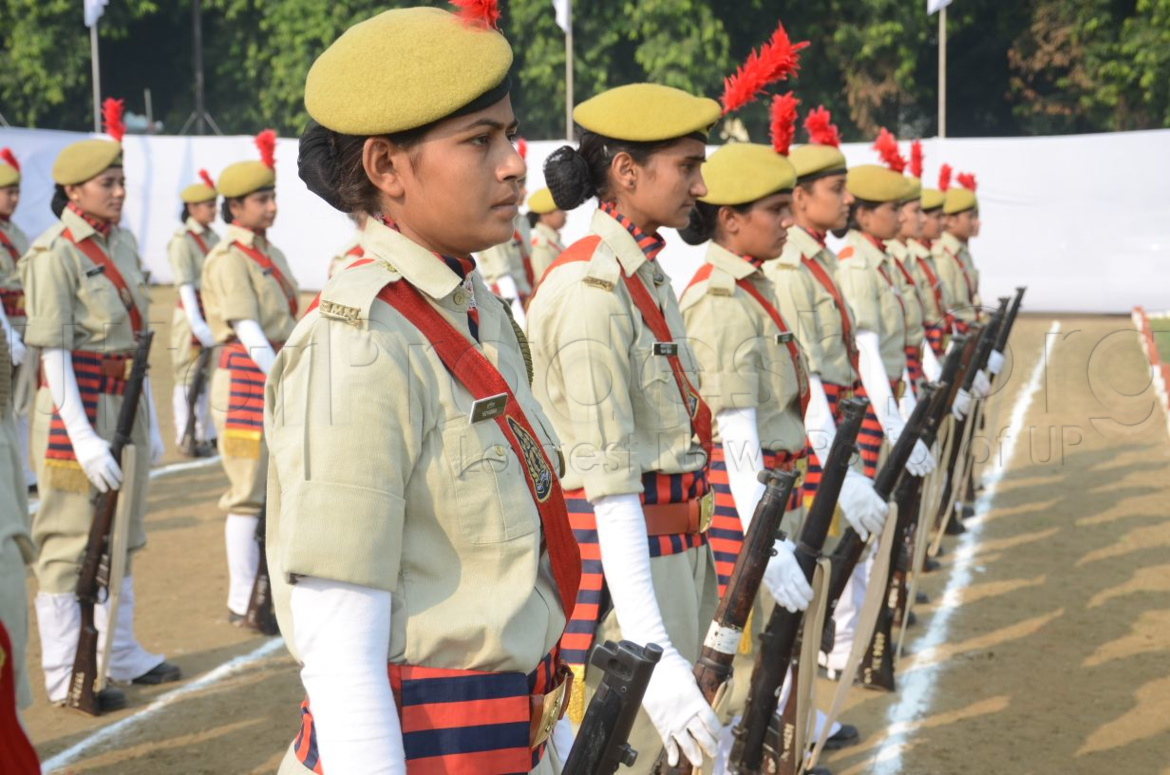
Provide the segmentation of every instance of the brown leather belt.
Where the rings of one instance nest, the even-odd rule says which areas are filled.
[[[700,498],[682,503],[644,505],[643,509],[648,536],[705,533],[710,524],[714,509],[713,492],[709,491]]]

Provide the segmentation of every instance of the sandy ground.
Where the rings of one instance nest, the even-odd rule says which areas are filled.
[[[1170,444],[1129,319],[1064,317],[1018,445],[969,537],[947,540],[943,569],[923,579],[930,598],[906,644],[916,654],[899,665],[900,692],[889,696],[853,688],[845,718],[862,729],[862,742],[824,760],[837,773],[1083,773],[1113,771],[1170,775],[1170,554],[1170,526],[1164,501]],[[272,773],[296,731],[302,693],[294,665],[281,644],[252,636],[225,624],[226,573],[220,513],[214,504],[226,481],[215,464],[155,478],[150,492],[149,545],[136,559],[137,633],[142,643],[182,666],[184,682],[153,689],[129,688],[127,710],[96,719],[47,706],[39,680],[39,649],[34,626],[28,661],[38,701],[24,719],[45,762],[77,745],[56,773]],[[1039,357],[1053,317],[1023,317],[1013,338],[1013,372],[1003,385],[1001,428]],[[154,317],[161,330],[154,358],[157,396],[170,395],[165,329],[174,296],[158,288]],[[169,401],[159,401],[163,424],[169,427]],[[219,667],[239,656],[244,663],[229,671]],[[172,451],[163,465],[183,461]],[[248,657],[269,644],[267,656]],[[917,642],[931,633],[939,643]],[[822,697],[834,686],[822,680]]]

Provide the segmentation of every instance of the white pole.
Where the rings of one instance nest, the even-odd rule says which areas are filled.
[[[93,92],[94,133],[101,133],[101,98],[98,35],[98,24],[96,20],[90,30]]]
[[[939,47],[938,84],[938,136],[944,139],[947,135],[946,97],[947,81],[947,73],[946,69],[947,61],[946,51],[947,35],[946,21],[947,17],[947,9],[944,5],[939,12]]]
[[[573,45],[572,4],[571,0],[566,0],[568,23],[568,28],[565,34],[566,60],[565,68],[565,81],[566,95],[565,99],[566,109],[566,139],[572,141],[573,135],[574,82],[573,73],[574,54]]]

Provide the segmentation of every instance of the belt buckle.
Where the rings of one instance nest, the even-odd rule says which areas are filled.
[[[129,381],[133,367],[134,359],[132,358],[127,358],[124,363],[122,378],[123,381]]]
[[[714,504],[713,491],[707,491],[699,500],[699,522],[698,520],[699,533],[706,533],[710,526],[713,518],[714,510]]]
[[[561,680],[556,689],[549,693],[544,695],[541,710],[541,718],[530,746],[531,749],[535,749],[548,740],[557,721],[563,716],[568,703],[573,678],[572,673],[566,669],[560,676]]]

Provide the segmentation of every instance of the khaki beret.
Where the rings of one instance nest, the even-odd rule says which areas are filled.
[[[112,166],[122,166],[122,145],[118,142],[100,139],[87,139],[67,145],[56,157],[51,172],[54,182],[59,185],[78,185],[92,179]]]
[[[906,182],[908,185],[908,192],[905,201],[912,201],[921,199],[923,191],[922,184],[920,179],[912,176],[906,176]]]
[[[703,164],[702,173],[708,193],[699,200],[714,205],[739,205],[751,203],[775,193],[792,189],[796,180],[796,172],[789,160],[774,151],[771,146],[747,143],[734,143],[722,146]]]
[[[839,148],[830,145],[812,144],[807,144],[795,148],[790,152],[788,157],[795,169],[799,180],[822,175],[846,172],[847,164],[845,157]]]
[[[639,83],[616,87],[595,96],[576,106],[573,112],[573,120],[584,129],[610,138],[632,142],[655,142],[684,137],[694,133],[707,134],[720,117],[722,110],[720,104],[712,99],[695,96],[683,90],[656,84]]]
[[[513,57],[510,45],[500,32],[466,22],[442,9],[417,7],[389,10],[351,27],[317,58],[307,76],[304,102],[309,115],[319,124],[338,133],[361,136],[396,133],[419,128],[453,114],[506,84]],[[505,89],[483,107],[504,98]]]
[[[921,193],[922,199],[922,206],[923,210],[931,210],[941,208],[944,203],[944,193],[937,189],[932,189],[924,188]]]
[[[910,199],[911,185],[908,178],[902,174],[879,165],[860,165],[848,169],[846,181],[847,190],[855,197],[861,200],[877,203],[906,201]]]
[[[943,205],[943,210],[944,214],[949,215],[958,214],[969,210],[978,208],[978,203],[975,192],[962,187],[951,187],[945,193],[945,197]]]
[[[187,186],[180,192],[180,198],[183,203],[188,204],[197,203],[216,200],[218,194],[216,189],[210,187],[204,183],[198,183]]]
[[[238,198],[246,196],[260,189],[273,188],[276,182],[275,170],[260,161],[245,161],[231,164],[221,173],[217,182],[219,195],[229,198]]]
[[[547,214],[555,211],[558,209],[548,188],[541,188],[531,195],[528,200],[528,207],[530,211],[539,215]]]

